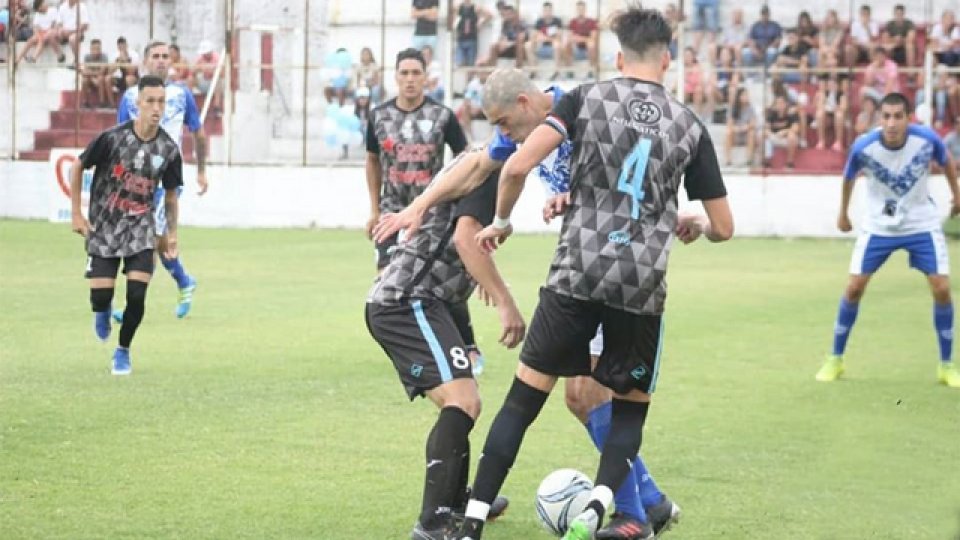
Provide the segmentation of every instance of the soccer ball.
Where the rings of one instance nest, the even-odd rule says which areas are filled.
[[[593,483],[585,474],[573,469],[560,469],[552,472],[546,476],[540,484],[537,493],[535,505],[539,521],[547,531],[559,537],[565,534],[571,521],[583,511],[590,499]]]

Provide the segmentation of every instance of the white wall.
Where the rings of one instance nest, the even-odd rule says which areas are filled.
[[[195,168],[187,167],[187,189],[181,199],[181,216],[183,224],[208,227],[288,227],[361,228],[366,221],[368,208],[364,170],[359,167],[300,168],[296,167],[211,167],[208,173],[211,183],[210,192],[202,198],[195,195]],[[784,177],[728,176],[726,182],[739,236],[842,236],[835,228],[840,189],[838,176]],[[52,203],[66,203],[66,197],[55,188],[55,174],[51,165],[45,163],[0,161],[0,217],[47,219]],[[539,183],[531,179],[512,218],[518,231],[524,232],[557,230],[557,223],[546,227],[539,219],[543,196]],[[945,212],[949,194],[944,180],[934,178],[934,196]],[[857,216],[862,189],[857,189],[852,216]],[[699,205],[684,202],[681,208],[699,212]]]

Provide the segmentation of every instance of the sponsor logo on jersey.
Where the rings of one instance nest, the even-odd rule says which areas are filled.
[[[639,381],[648,373],[647,369],[641,365],[631,371],[630,373],[633,378]]]
[[[158,169],[162,166],[164,162],[164,158],[162,156],[158,155],[152,155],[151,158],[151,165],[152,165],[154,169]]]
[[[623,245],[629,245],[631,240],[628,232],[622,231],[613,231],[608,234],[608,240],[612,243]]]
[[[417,126],[421,132],[421,133],[428,134],[433,130],[434,122],[431,120],[426,119],[422,119],[417,121]]]
[[[660,107],[653,102],[640,100],[631,100],[628,105],[629,112],[633,120],[644,124],[651,125],[659,123],[662,117],[662,111]]]
[[[411,366],[410,371],[412,376],[418,378],[421,376],[423,370],[423,366],[419,364],[415,364]]]

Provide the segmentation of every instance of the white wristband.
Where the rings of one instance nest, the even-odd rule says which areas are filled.
[[[507,229],[510,225],[510,219],[503,219],[498,216],[495,216],[492,223],[492,226],[498,229]]]

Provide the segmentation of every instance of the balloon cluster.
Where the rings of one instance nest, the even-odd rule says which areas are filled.
[[[361,131],[361,121],[346,107],[342,107],[335,104],[329,104],[326,109],[326,114],[322,124],[322,129],[325,143],[327,147],[334,148],[350,145],[356,146],[361,144],[363,140],[363,135]]]

